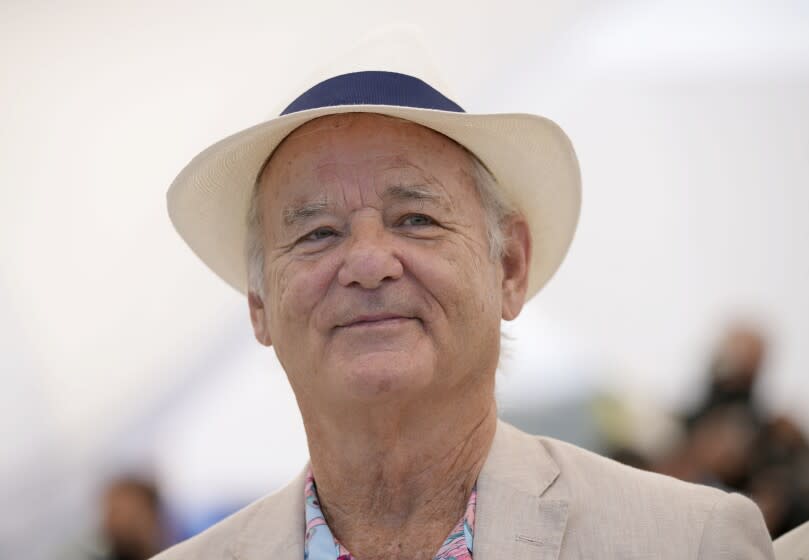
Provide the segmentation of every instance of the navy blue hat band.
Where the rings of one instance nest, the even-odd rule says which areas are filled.
[[[302,94],[289,105],[280,115],[285,115],[311,109],[344,105],[384,105],[439,110],[464,113],[464,109],[420,79],[408,75],[386,71],[363,71],[333,77],[317,84]]]

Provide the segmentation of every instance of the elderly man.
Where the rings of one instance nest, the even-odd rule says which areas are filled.
[[[476,559],[670,558],[729,559],[772,558],[772,547],[758,509],[746,498],[634,470],[559,441],[527,435],[497,420],[494,391],[502,319],[511,320],[557,269],[573,236],[579,209],[579,179],[577,162],[566,136],[550,121],[531,115],[470,115],[424,81],[412,76],[373,69],[331,77],[302,94],[277,118],[231,137],[202,152],[180,175],[169,192],[169,209],[178,231],[211,268],[247,296],[256,339],[275,350],[298,400],[312,460],[299,477],[284,489],[253,504],[200,535],[164,553],[161,559]]]

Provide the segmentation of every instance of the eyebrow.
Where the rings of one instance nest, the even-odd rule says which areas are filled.
[[[438,193],[421,185],[394,185],[385,190],[383,197],[403,201],[415,200],[432,202],[446,209],[450,206],[445,197]]]
[[[283,220],[286,225],[294,225],[309,218],[318,216],[326,212],[330,206],[328,202],[324,199],[312,201],[297,205],[292,205],[285,208],[283,212]]]
[[[444,196],[421,185],[394,185],[387,188],[384,193],[382,198],[400,201],[427,201],[446,209],[450,207],[449,203]],[[332,205],[324,197],[317,200],[287,206],[283,211],[283,220],[285,225],[292,226],[311,218],[321,215],[332,209]]]

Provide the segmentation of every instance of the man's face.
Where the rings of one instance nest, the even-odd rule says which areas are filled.
[[[513,311],[514,294],[509,293],[505,310],[502,296],[511,283],[504,281],[504,263],[490,259],[484,212],[474,183],[470,158],[459,146],[438,133],[409,122],[371,114],[348,114],[320,118],[295,130],[274,153],[260,185],[265,254],[264,301],[251,294],[251,315],[258,340],[274,347],[302,406],[343,405],[438,395],[493,378],[499,351],[500,316],[513,317],[519,310],[524,292],[518,294],[519,306]]]

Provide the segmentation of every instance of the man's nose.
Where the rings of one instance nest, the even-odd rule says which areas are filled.
[[[403,275],[403,265],[394,252],[393,241],[383,225],[366,219],[361,222],[353,225],[350,234],[343,263],[338,273],[338,280],[340,284],[347,287],[354,285],[367,289],[375,289],[387,280],[397,280]]]

